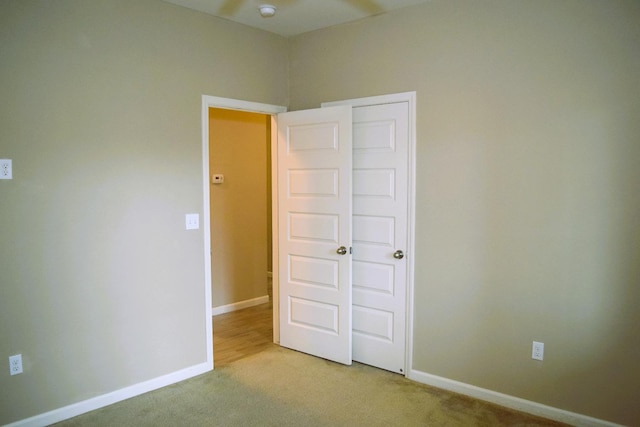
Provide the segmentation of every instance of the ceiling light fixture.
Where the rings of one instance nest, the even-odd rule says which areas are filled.
[[[265,18],[273,17],[275,15],[276,11],[276,7],[272,5],[266,4],[262,4],[264,5],[259,6],[260,15]]]

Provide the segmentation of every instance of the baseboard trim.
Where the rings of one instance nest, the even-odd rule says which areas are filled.
[[[508,395],[430,374],[420,371],[411,369],[409,372],[408,378],[414,381],[461,394],[523,412],[572,425],[584,427],[624,427],[619,424],[556,408]]]
[[[49,425],[72,418],[85,413],[108,406],[115,403],[188,379],[212,370],[212,368],[209,363],[205,362],[182,370],[140,383],[112,392],[70,405],[32,417],[14,422],[4,427],[40,427]]]
[[[212,308],[212,316],[226,313],[231,312],[250,307],[262,304],[269,302],[269,295],[259,297],[230,304],[229,304]]]

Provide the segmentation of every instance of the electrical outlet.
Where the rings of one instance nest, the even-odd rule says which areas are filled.
[[[532,352],[532,359],[538,360],[542,361],[544,357],[544,344],[545,343],[533,341]]]
[[[17,354],[19,355],[14,355],[9,357],[9,367],[10,375],[15,375],[23,373],[22,360],[22,358],[21,354]]]
[[[10,159],[0,159],[0,179],[12,179],[12,160]]]

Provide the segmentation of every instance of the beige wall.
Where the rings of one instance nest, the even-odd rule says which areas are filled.
[[[224,174],[224,183],[211,186],[211,201],[212,291],[213,308],[266,296],[267,290],[268,252],[271,242],[268,235],[268,222],[267,209],[270,196],[267,185],[268,153],[270,149],[270,115],[209,108],[210,154],[210,174]]]
[[[417,91],[417,177],[414,369],[559,408],[625,424],[640,423],[640,309],[640,196],[640,85],[640,3],[636,1],[500,0],[484,1],[438,0],[371,19],[297,36],[290,40],[290,110],[317,107],[321,102],[413,90]],[[545,342],[545,362],[530,359],[532,340]]]
[[[201,117],[201,95],[206,94],[280,105],[287,104],[287,44],[286,39],[155,0],[2,0],[0,4],[0,158],[13,158],[14,180],[0,182],[0,368],[0,425],[78,402],[205,362],[206,356],[203,232],[185,230],[185,213],[203,212]],[[6,367],[8,355],[22,353],[25,373],[11,378]]]
[[[184,231],[184,213],[202,211],[200,95],[207,94],[287,106],[287,73],[292,110],[318,106],[320,102],[412,90],[418,92],[417,209],[414,369],[584,414],[626,424],[637,424],[640,347],[640,234],[639,214],[640,94],[636,76],[640,75],[640,3],[635,1],[543,0],[474,1],[440,0],[363,21],[303,35],[287,40],[155,0],[2,0],[0,8],[0,158],[13,158],[14,180],[0,182],[0,333],[0,362],[12,354],[23,353],[26,373],[13,377],[0,368],[0,424],[32,416],[198,364],[205,360],[202,231]],[[546,342],[545,362],[529,359],[533,339]]]

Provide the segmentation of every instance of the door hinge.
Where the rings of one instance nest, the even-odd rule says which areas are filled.
[[[349,248],[349,253],[352,254],[353,250],[352,252],[352,247]]]

